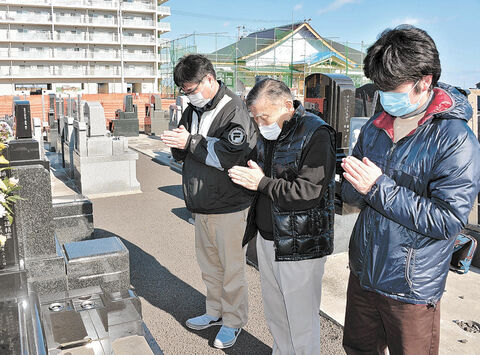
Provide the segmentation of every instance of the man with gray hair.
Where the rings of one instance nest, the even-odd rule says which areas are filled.
[[[335,131],[319,117],[307,112],[299,101],[294,100],[290,91],[284,83],[273,79],[265,79],[254,86],[247,98],[247,106],[258,125],[262,137],[257,140],[257,163],[251,160],[247,162],[248,167],[235,166],[228,171],[233,182],[256,192],[247,220],[247,225],[243,241],[243,246],[257,235],[257,249],[262,288],[262,296],[267,323],[274,339],[273,354],[320,354],[320,323],[319,312],[321,293],[321,282],[324,270],[325,256],[333,252],[333,243],[335,144]]]

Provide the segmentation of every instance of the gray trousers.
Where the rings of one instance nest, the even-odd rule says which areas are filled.
[[[261,279],[262,297],[267,324],[274,339],[272,355],[320,355],[320,319],[319,312],[321,297],[321,286],[326,257],[300,261],[286,261],[276,262],[273,241],[264,240],[258,233],[257,240],[257,247],[258,261]]]

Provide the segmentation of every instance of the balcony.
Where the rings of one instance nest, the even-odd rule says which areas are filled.
[[[158,61],[162,64],[168,63],[170,62],[170,58],[169,55],[165,54],[159,54],[158,59]]]
[[[53,75],[53,71],[52,69],[48,67],[43,69],[33,68],[26,68],[12,67],[11,74],[10,76],[15,77],[29,77],[27,78],[36,77],[49,77]]]
[[[8,39],[12,41],[16,40],[21,41],[29,42],[42,41],[48,41],[52,40],[52,33],[50,32],[26,32],[20,33],[10,32],[8,36]]]
[[[107,43],[112,44],[112,43],[117,44],[118,40],[118,35],[113,33],[109,34],[98,34],[90,33],[88,39],[91,42],[103,43]]]
[[[156,56],[152,53],[145,54],[141,53],[128,53],[128,52],[124,54],[124,61],[156,61]]]
[[[166,6],[158,6],[157,8],[157,12],[159,16],[164,17],[169,16],[171,15],[171,11],[170,7]]]
[[[106,61],[110,60],[115,61],[120,60],[120,53],[116,51],[114,52],[89,52],[87,55],[88,58],[96,60],[101,60]]]
[[[90,67],[87,72],[88,72],[88,76],[102,77],[106,77],[119,76],[120,74],[120,69],[119,67],[115,67],[108,69],[98,69],[94,67]]]
[[[170,32],[171,30],[171,24],[167,22],[159,22],[161,21],[157,22],[157,27],[158,31],[165,32]]]
[[[54,75],[58,76],[73,77],[83,77],[87,75],[87,67],[85,66],[80,66],[76,68],[72,67],[64,66],[56,66],[54,70]]]
[[[84,0],[84,5],[91,7],[97,8],[116,9],[117,9],[119,5],[118,1],[114,0],[110,1],[96,0]],[[70,1],[66,1],[71,4],[73,3]]]
[[[55,24],[61,24],[70,25],[72,26],[76,24],[86,24],[87,22],[85,16],[63,16],[55,15]]]
[[[150,77],[155,75],[155,73],[153,69],[147,70],[149,69],[126,69],[124,75],[126,77]]]
[[[166,38],[158,38],[157,43],[158,46],[162,48],[166,48],[170,47],[170,40]]]
[[[126,44],[144,44],[155,45],[155,40],[153,36],[146,37],[140,36],[123,36],[123,43]]]
[[[43,14],[37,15],[33,14],[23,15],[19,15],[15,13],[8,13],[10,14],[5,14],[4,18],[0,18],[0,20],[2,20],[15,23],[39,23],[43,24],[50,23],[51,21],[51,16],[48,14]]]
[[[117,26],[117,22],[116,18],[109,18],[111,19],[103,18],[89,17],[87,22],[93,25],[104,26]]]
[[[50,0],[22,0],[22,5],[50,5]],[[5,4],[18,5],[18,0],[0,0],[0,4]]]
[[[135,2],[121,2],[121,6],[122,10],[142,11],[155,11],[155,5],[151,4],[149,4],[137,1],[133,1]]]
[[[32,59],[35,60],[50,59],[51,57],[51,52],[49,51],[11,51],[10,54],[10,59],[15,60],[28,60]]]
[[[50,59],[63,60],[80,60],[85,59],[87,58],[87,54],[86,50],[78,51],[73,51],[71,50],[67,51],[63,51],[55,50],[53,57]]]
[[[137,27],[141,28],[150,27],[154,27],[154,21],[152,20],[132,19],[123,19],[122,25],[126,27]]]
[[[86,40],[87,36],[85,32],[79,34],[63,33],[57,33],[55,37],[55,39],[59,41],[72,42],[82,42]]]

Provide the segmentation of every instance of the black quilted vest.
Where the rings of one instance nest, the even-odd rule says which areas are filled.
[[[334,201],[335,181],[333,177],[325,193],[318,198],[318,204],[313,208],[301,211],[294,211],[282,210],[272,202],[272,213],[275,256],[276,261],[294,261],[318,258],[333,253]],[[317,116],[305,111],[304,107],[300,104],[292,118],[284,123],[285,126],[275,144],[273,152],[272,170],[270,176],[274,178],[280,178],[291,181],[296,178],[301,167],[300,162],[303,150],[316,130],[320,127],[327,125],[334,141],[335,134],[333,129]],[[243,241],[244,246],[256,235],[258,230],[255,221],[255,209],[259,192],[254,199],[248,215],[247,226]],[[263,169],[265,164],[264,160],[266,152],[263,138],[259,138],[257,142],[257,162]]]

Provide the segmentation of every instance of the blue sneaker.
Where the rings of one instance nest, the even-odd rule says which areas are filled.
[[[196,330],[200,330],[205,329],[212,326],[218,325],[222,325],[222,318],[219,318],[213,317],[207,314],[203,315],[188,319],[186,322],[186,326],[189,328]]]
[[[234,345],[241,331],[241,328],[232,328],[224,326],[222,326],[216,337],[213,345],[217,348],[222,349],[228,348]]]

